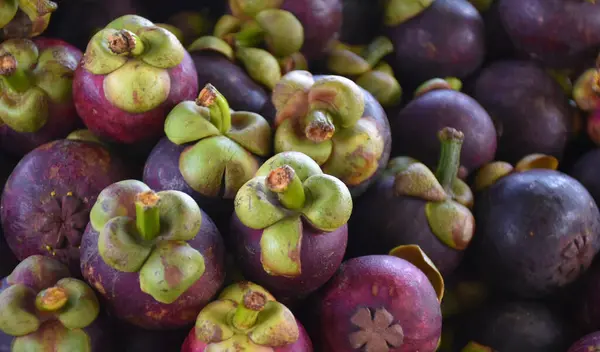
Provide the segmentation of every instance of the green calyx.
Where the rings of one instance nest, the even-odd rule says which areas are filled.
[[[460,165],[460,152],[464,136],[461,132],[447,126],[438,133],[441,144],[441,152],[437,169],[435,173],[423,164],[411,158],[403,157],[397,158],[391,161],[386,174],[395,176],[394,191],[396,195],[420,198],[426,202],[425,211],[431,231],[446,245],[457,250],[464,250],[470,242],[474,233],[474,219],[469,208],[473,203],[473,196],[469,187],[456,176]]]
[[[203,255],[186,243],[196,236],[201,227],[202,215],[200,208],[189,195],[178,191],[163,191],[154,193],[145,183],[134,180],[126,180],[112,184],[101,192],[90,213],[90,221],[94,230],[98,232],[98,251],[105,263],[117,270],[124,272],[139,272],[140,289],[162,303],[169,304],[174,302],[204,274],[205,266]]]
[[[444,79],[440,78],[435,78],[428,80],[424,82],[415,90],[414,95],[414,99],[425,94],[432,91],[437,90],[445,89],[459,91],[462,89],[462,82],[458,78],[452,77],[448,77]]]
[[[50,20],[51,15],[57,8],[57,4],[48,0],[4,0],[0,5],[0,29],[4,29],[5,35],[12,38],[17,37],[32,37],[37,36],[46,30]]]
[[[0,294],[0,330],[11,336],[25,336],[36,332],[48,321],[57,321],[66,329],[81,329],[87,327],[95,320],[99,313],[99,303],[92,289],[82,281],[68,277],[69,272],[66,266],[52,258],[39,256],[33,256],[26,259],[18,265],[8,279],[9,286]]]
[[[330,71],[336,74],[353,78],[356,83],[370,93],[385,107],[397,105],[400,101],[402,94],[401,86],[395,77],[392,68],[386,63],[382,61],[384,57],[393,52],[394,48],[392,43],[387,37],[377,37],[368,45],[364,47],[355,48],[339,43],[333,47],[329,54],[327,62],[327,66]]]
[[[175,35],[168,30],[158,26],[148,20],[136,15],[127,15],[116,19],[94,35],[88,44],[83,61],[83,67],[92,73],[98,75],[105,75],[104,88],[106,98],[115,106],[129,113],[141,113],[152,110],[162,104],[168,97],[171,85],[170,78],[167,70],[175,67],[181,63],[185,54],[185,50]]]
[[[327,76],[316,81],[308,71],[291,71],[278,82],[273,91],[272,100],[277,111],[276,122],[278,126],[275,135],[275,152],[298,151],[309,156],[320,165],[325,173],[335,176],[348,185],[357,185],[371,177],[377,170],[384,148],[384,141],[372,117],[363,117],[365,102],[363,93],[359,86],[349,79],[339,76]]]
[[[242,186],[235,197],[235,212],[242,223],[249,228],[263,230],[260,242],[261,252],[261,262],[265,271],[273,276],[295,277],[301,274],[301,258],[300,254],[304,230],[305,222],[324,232],[330,232],[346,224],[352,211],[352,199],[348,188],[339,179],[323,173],[317,163],[306,155],[298,152],[285,152],[276,155],[264,163],[254,177]]]
[[[401,24],[420,14],[432,5],[435,0],[386,0],[385,6],[384,23],[387,26],[396,26]]]
[[[524,157],[514,166],[506,162],[500,161],[495,161],[487,164],[478,170],[475,179],[475,190],[479,191],[483,190],[492,185],[502,178],[512,173],[525,171],[535,169],[542,169],[557,170],[559,161],[553,156],[542,154],[532,154]]]
[[[62,47],[48,47],[40,52],[34,42],[28,39],[11,39],[0,43],[0,121],[18,132],[36,132],[44,126],[47,121],[49,113],[49,104],[54,103],[58,104],[70,101],[72,97],[72,75],[78,64],[78,58]]]
[[[292,312],[282,304],[276,301],[274,297],[260,286],[249,282],[243,282],[227,287],[219,297],[219,299],[207,305],[200,313],[196,321],[195,332],[197,339],[207,344],[208,349],[223,351],[235,348],[246,350],[261,350],[265,348],[278,348],[287,346],[297,341],[299,337],[299,330],[298,325]]]
[[[479,12],[483,13],[490,9],[490,8],[494,2],[494,0],[469,0],[469,1]]]
[[[209,84],[202,89],[196,102],[185,101],[177,105],[167,116],[164,129],[167,137],[175,144],[196,143],[185,149],[180,157],[179,164],[181,173],[186,182],[196,191],[206,196],[217,197],[223,191],[223,198],[232,199],[240,187],[254,175],[259,166],[257,157],[265,157],[271,153],[271,129],[268,122],[260,115],[250,112],[238,111],[233,113],[222,94],[213,86]]]
[[[100,144],[106,147],[108,147],[108,146],[105,142],[101,140],[94,134],[89,130],[87,129],[79,129],[81,130],[76,130],[70,133],[66,138],[66,139],[73,140],[78,140],[92,142]]]

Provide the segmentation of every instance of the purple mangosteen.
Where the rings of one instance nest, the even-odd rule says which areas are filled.
[[[560,160],[568,141],[572,134],[572,113],[568,99],[560,85],[541,67],[532,62],[514,61],[496,61],[481,71],[475,81],[473,96],[489,114],[493,119],[498,136],[498,143],[496,155],[497,159],[515,163],[525,156],[534,153],[541,153],[551,155]]]
[[[100,310],[99,302],[92,288],[82,281],[71,277],[69,270],[65,265],[53,258],[34,254],[22,261],[9,276],[2,280],[0,288],[0,351],[79,351],[100,352],[109,351],[114,348],[109,328],[99,316]]]
[[[339,179],[323,173],[316,162],[309,157],[299,152],[284,152],[276,155],[264,163],[253,178],[241,187],[235,198],[235,214],[232,219],[230,234],[237,260],[244,277],[265,287],[281,301],[292,302],[299,298],[303,298],[323,285],[335,272],[342,261],[347,243],[347,223],[352,210],[352,198],[348,189]]]
[[[473,195],[468,185],[457,177],[464,134],[452,128],[444,128],[439,133],[441,152],[437,169],[433,172],[423,164],[412,158],[400,157],[392,159],[383,176],[357,202],[349,227],[350,231],[348,253],[352,256],[387,253],[393,248],[400,245],[416,244],[425,252],[439,270],[445,275],[452,273],[458,266],[475,230],[475,220],[469,208],[473,206]]]
[[[272,100],[277,111],[276,122],[277,127],[274,138],[274,148],[276,153],[291,151],[302,152],[310,157],[328,174],[337,177],[346,184],[354,197],[359,196],[376,180],[386,166],[389,159],[391,147],[391,136],[386,113],[372,95],[349,79],[341,76],[313,76],[307,71],[296,70],[285,75],[274,88]]]
[[[598,178],[598,170],[600,167],[600,147],[585,153],[573,166],[569,173],[573,177],[579,181],[589,192],[597,203],[600,204],[600,178]]]
[[[512,42],[520,53],[530,58],[541,62],[546,66],[561,68],[569,68],[595,56],[600,45],[600,4],[592,1],[544,0],[504,0],[499,2],[498,9],[501,21]]]
[[[328,50],[328,55],[326,63],[328,71],[338,75],[341,75],[353,79],[358,85],[366,90],[374,96],[384,108],[391,108],[401,103],[402,89],[394,74],[393,70],[390,65],[381,60],[394,51],[393,43],[386,37],[380,36],[372,40],[368,45],[360,46],[351,46],[341,43],[337,43]]]
[[[376,351],[381,352],[407,352],[412,351],[435,352],[440,342],[442,323],[440,301],[443,296],[443,280],[437,270],[417,245],[403,247],[395,253],[399,257],[390,255],[371,255],[351,259],[343,263],[338,272],[320,293],[317,306],[320,324],[321,350],[331,352]]]
[[[233,349],[243,351],[301,352],[313,352],[313,345],[303,326],[286,306],[276,300],[270,293],[260,286],[251,282],[243,281],[231,285],[224,289],[217,300],[207,305],[198,315],[195,326],[191,331],[180,352],[227,351]]]
[[[440,144],[437,138],[438,131],[445,127],[455,128],[464,134],[464,141],[461,152],[461,169],[459,174],[461,178],[494,159],[497,146],[496,135],[496,130],[490,116],[478,102],[469,96],[456,90],[460,84],[455,80],[432,79],[424,83],[416,91],[415,98],[395,114],[388,117],[391,126],[393,143],[393,155],[409,156],[418,160],[430,168],[434,168],[440,154]]]
[[[559,162],[554,157],[542,155],[530,155],[514,166],[505,162],[493,162],[481,168],[475,178],[476,196],[474,212],[477,223],[475,236],[469,248],[471,263],[494,288],[525,298],[538,298],[557,293],[579,278],[590,266],[594,257],[600,251],[600,213],[593,198],[583,185],[573,178],[555,170]]]
[[[198,91],[196,71],[192,59],[176,37],[172,33],[137,15],[127,15],[116,19],[93,36],[88,45],[83,59],[75,72],[73,84],[73,95],[77,111],[88,129],[100,137],[112,142],[127,144],[142,144],[149,141],[156,141],[162,136],[164,123],[168,111],[181,101],[193,99]]]
[[[79,249],[82,234],[89,219],[89,212],[102,189],[115,182],[128,178],[129,171],[124,162],[99,144],[72,140],[58,140],[40,146],[23,157],[13,171],[7,181],[2,195],[1,206],[1,218],[4,235],[9,246],[18,259],[22,260],[34,254],[51,256],[68,265],[74,276],[79,275]]]
[[[67,43],[56,39],[37,38],[33,39],[11,39],[0,43],[0,149],[19,158],[35,148],[53,140],[63,138],[81,124],[74,106],[72,95],[73,74],[82,56],[81,51]]]
[[[272,147],[272,133],[269,124],[261,115],[246,111],[231,111],[227,99],[213,86],[209,84],[201,91],[197,101],[184,101],[176,106],[167,117],[164,129],[167,135],[155,147],[146,161],[143,180],[154,190],[178,190],[191,195],[216,223],[221,230],[228,230],[230,217],[233,212],[233,200],[240,187],[254,176],[261,163],[261,159],[270,156]]]
[[[45,0],[12,0],[8,1],[3,1],[0,5],[0,41],[13,38],[29,38],[37,36],[44,32],[48,26],[53,12],[57,11],[57,6],[56,2]]]
[[[600,350],[600,331],[583,336],[578,340],[569,348],[567,352],[592,352]]]
[[[413,2],[408,7],[405,0],[387,0],[384,19],[387,35],[394,44],[394,52],[389,60],[397,75],[402,78],[402,83],[414,88],[426,80],[437,77],[453,77],[464,78],[476,71],[483,62],[485,51],[485,33],[483,19],[475,7],[466,0],[428,0]]]
[[[110,185],[101,192],[90,213],[90,222],[83,236],[81,246],[81,270],[85,279],[101,294],[113,316],[146,329],[175,329],[184,327],[192,323],[199,312],[219,290],[224,280],[224,247],[219,233],[212,221],[200,208],[190,196],[182,192],[170,190],[154,192],[146,184],[136,180],[125,180]]]

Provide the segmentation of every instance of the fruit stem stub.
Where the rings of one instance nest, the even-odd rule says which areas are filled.
[[[264,294],[257,291],[249,291],[244,295],[243,300],[237,307],[232,318],[232,323],[235,328],[241,330],[246,330],[253,327],[257,320],[259,314],[264,308],[267,302],[267,298]]]
[[[448,194],[452,194],[452,186],[457,176],[460,165],[460,154],[464,136],[462,132],[450,127],[446,127],[438,132],[438,137],[441,143],[441,149],[440,156],[436,172],[436,177],[444,189]]]
[[[135,201],[136,217],[136,227],[143,240],[150,241],[157,237],[160,232],[160,217],[158,204],[161,198],[153,191],[147,191],[138,194]]]
[[[18,64],[16,59],[11,53],[7,53],[0,56],[0,76],[8,88],[16,92],[21,93],[29,89],[31,85],[29,80],[25,72],[18,68]]]
[[[226,99],[212,84],[208,83],[200,92],[196,101],[196,105],[208,108],[210,112],[210,120],[213,125],[218,128],[221,133],[225,133],[229,131],[231,127],[231,111]]]
[[[55,312],[61,309],[65,306],[68,301],[68,292],[64,288],[58,287],[51,287],[44,290],[40,291],[36,297],[35,301],[35,305],[38,310],[45,312]]]
[[[330,114],[324,111],[314,110],[309,112],[306,116],[304,120],[304,132],[307,139],[313,142],[318,143],[326,141],[331,139],[335,132],[335,127],[332,120]]]
[[[271,171],[267,177],[266,184],[269,190],[278,194],[279,200],[284,207],[294,210],[299,210],[304,206],[306,198],[303,185],[302,183],[296,174],[294,169],[288,165],[284,165]]]
[[[112,52],[117,55],[124,55],[139,56],[144,52],[145,48],[143,41],[137,35],[130,31],[123,29],[114,34],[110,35],[108,39],[108,46],[111,51]]]

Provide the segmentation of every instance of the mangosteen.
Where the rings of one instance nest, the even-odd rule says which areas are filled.
[[[512,61],[496,61],[481,71],[475,81],[472,97],[476,99],[492,118],[494,122],[498,136],[496,158],[513,164],[528,154],[541,153],[553,156],[560,160],[568,141],[572,134],[572,114],[568,99],[561,87],[544,69],[531,62],[510,60]]]
[[[277,84],[273,92],[272,101],[277,111],[276,122],[277,127],[274,138],[274,148],[276,153],[291,151],[299,151],[311,157],[328,174],[337,177],[346,184],[355,198],[363,193],[371,183],[375,181],[388,163],[391,146],[391,136],[387,117],[381,106],[372,95],[347,78],[339,76],[313,76],[307,71],[296,70],[286,74]]]
[[[100,293],[113,315],[132,324],[147,329],[163,330],[182,328],[192,323],[199,312],[220,289],[224,279],[224,246],[219,233],[214,224],[189,195],[179,191],[170,190],[154,192],[145,184],[136,180],[126,180],[111,184],[101,192],[90,213],[90,222],[86,229],[81,242],[81,270],[86,280]]]
[[[600,248],[600,213],[590,193],[576,179],[555,170],[558,163],[552,156],[532,155],[519,162],[514,168],[506,162],[495,162],[485,166],[476,175],[475,184],[477,191],[474,214],[477,221],[476,232],[469,249],[473,267],[477,268],[484,278],[497,289],[525,298],[539,298],[557,293],[579,278],[588,268]]]
[[[597,176],[597,171],[600,166],[600,148],[597,148],[584,154],[573,166],[569,173],[573,177],[579,181],[589,192],[597,203],[600,204],[600,180]]]
[[[110,332],[99,316],[100,310],[99,302],[92,288],[82,281],[71,277],[69,270],[65,265],[53,258],[39,255],[32,255],[21,262],[8,277],[3,279],[0,288],[0,351],[83,351],[98,352],[109,351],[114,348]]]
[[[596,332],[589,334],[582,337],[578,340],[569,348],[567,352],[591,352],[596,351],[600,349],[600,332]]]
[[[180,102],[168,115],[165,124],[166,137],[157,144],[146,161],[144,172],[144,181],[154,190],[178,190],[191,195],[216,223],[222,229],[228,228],[230,217],[233,211],[233,199],[241,186],[254,176],[262,161],[271,154],[272,142],[271,128],[268,123],[261,115],[246,111],[231,111],[227,100],[213,85],[207,84],[201,91],[197,100]]]
[[[297,152],[284,152],[276,155],[264,163],[254,177],[240,188],[235,198],[235,211],[232,221],[230,234],[237,260],[244,277],[265,287],[281,301],[293,302],[306,296],[320,287],[334,274],[342,261],[347,243],[347,223],[352,210],[352,200],[349,190],[339,179],[323,173],[316,162],[304,154]]]
[[[0,41],[13,38],[28,38],[37,36],[44,32],[48,26],[52,13],[57,10],[57,6],[56,2],[45,0],[11,0],[7,1],[3,1],[0,8]]]
[[[389,60],[397,75],[402,78],[402,83],[413,88],[429,79],[437,77],[451,77],[465,78],[477,70],[483,62],[485,53],[485,33],[483,19],[475,7],[466,0],[431,0],[419,1],[407,6],[405,0],[392,0],[387,2],[385,11],[384,22],[386,29],[386,34],[394,44],[394,51]]]
[[[350,352],[359,350],[388,352],[411,351],[432,352],[436,350],[440,341],[442,322],[440,303],[443,293],[443,281],[435,268],[418,246],[406,246],[402,258],[389,255],[371,255],[351,259],[343,263],[338,272],[320,293],[317,308],[320,322],[321,350],[332,352]],[[441,286],[434,287],[426,274],[421,268],[436,277]]]
[[[0,43],[0,122],[0,149],[19,158],[35,148],[50,141],[63,138],[81,124],[74,106],[72,95],[73,74],[82,56],[81,51],[67,43],[56,39],[37,38],[33,39],[11,39]]]
[[[343,16],[342,21],[342,25],[339,36],[340,40],[352,45],[361,45],[366,44],[380,32],[381,28],[381,20],[383,17],[383,1],[379,0],[372,1],[356,0],[342,0],[342,12]]]
[[[391,127],[393,143],[393,156],[408,156],[418,160],[430,168],[434,168],[440,153],[440,144],[437,138],[438,131],[447,126],[460,131],[464,134],[464,141],[461,152],[461,169],[459,174],[461,178],[472,171],[493,160],[497,148],[496,130],[490,116],[478,102],[469,96],[457,90],[461,85],[459,81],[452,79],[432,79],[424,83],[416,90],[415,98],[399,111],[388,117]]]
[[[89,213],[99,193],[106,187],[112,183],[128,178],[129,170],[123,160],[112,154],[99,144],[72,140],[58,140],[40,146],[23,157],[12,172],[5,185],[1,202],[1,219],[6,241],[17,258],[21,260],[35,254],[51,256],[68,265],[73,275],[78,276],[79,270],[81,237],[89,219]]]
[[[350,241],[348,253],[352,256],[387,253],[393,248],[400,245],[417,244],[430,257],[437,268],[445,275],[451,273],[459,264],[475,230],[475,221],[469,209],[473,204],[473,195],[468,185],[457,178],[461,148],[464,136],[461,132],[451,128],[444,128],[438,134],[441,145],[441,151],[437,169],[434,173],[423,164],[412,158],[400,157],[392,159],[384,175],[357,202],[350,225]]]
[[[600,45],[600,4],[590,1],[540,0],[504,0],[499,2],[498,7],[499,15],[503,26],[519,53],[532,59],[540,62],[547,66],[562,68],[569,68],[595,56]]]
[[[457,350],[463,347],[462,352],[562,352],[567,349],[572,337],[572,332],[563,317],[553,311],[543,303],[534,301],[509,301],[505,302],[494,302],[465,319],[462,325],[457,332]]]
[[[402,90],[400,85],[394,76],[391,66],[382,60],[386,56],[393,52],[394,48],[392,42],[386,37],[381,36],[376,38],[369,44],[365,46],[352,47],[341,43],[337,43],[328,51],[327,66],[329,72],[351,78],[360,86],[373,95],[383,107],[387,108],[395,106],[401,102]]]
[[[180,352],[223,351],[233,349],[253,351],[266,350],[276,352],[313,352],[312,343],[303,326],[286,306],[279,302],[264,288],[251,282],[243,281],[231,285],[224,289],[218,299],[208,304],[198,315],[195,326],[188,336]]]
[[[103,28],[111,21],[116,18],[129,14],[136,14],[144,16],[148,15],[144,1],[136,0],[54,0],[58,6],[57,10],[53,14],[49,25],[45,35],[54,36],[65,40],[84,51],[90,38],[99,30]]]
[[[196,71],[192,60],[176,37],[166,29],[158,27],[148,20],[136,15],[127,15],[116,19],[94,35],[88,45],[83,59],[75,72],[73,84],[73,95],[77,111],[88,129],[100,137],[112,142],[127,144],[139,144],[150,141],[156,141],[162,136],[164,123],[168,111],[181,101],[193,99],[198,91]]]

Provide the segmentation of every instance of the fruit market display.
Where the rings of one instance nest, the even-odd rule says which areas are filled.
[[[600,1],[589,0],[83,0],[0,0],[0,278],[0,352],[600,352]]]

